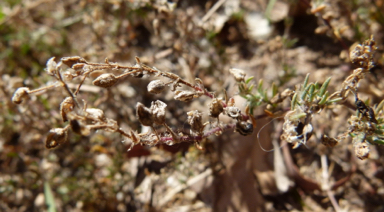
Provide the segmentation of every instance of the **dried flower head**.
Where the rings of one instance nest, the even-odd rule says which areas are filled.
[[[74,64],[81,63],[87,62],[84,59],[78,56],[73,56],[71,57],[64,57],[61,59],[62,63],[63,63],[69,67],[72,67]]]
[[[48,134],[45,142],[46,148],[51,149],[56,147],[66,142],[67,138],[67,130],[63,128],[53,128],[55,129],[51,129]]]
[[[204,129],[204,125],[202,121],[202,113],[197,110],[193,110],[195,111],[191,111],[187,112],[188,118],[188,122],[191,126],[191,133],[194,134],[200,135],[202,134]]]
[[[253,133],[253,127],[254,127],[252,123],[245,121],[238,121],[237,120],[236,125],[235,131],[240,133],[241,135],[245,136],[252,135]]]
[[[216,118],[222,113],[224,109],[222,101],[222,99],[218,98],[214,98],[210,104],[209,107],[209,116],[210,116],[214,118]]]
[[[184,91],[178,90],[174,92],[176,93],[175,94],[174,99],[177,100],[186,102],[190,101],[194,98],[198,97],[199,96],[195,93],[197,92],[192,91],[182,90]]]
[[[225,113],[230,117],[234,119],[235,119],[239,118],[241,114],[241,110],[237,107],[231,106],[233,107],[226,107],[225,109]]]
[[[368,146],[367,142],[358,142],[355,146],[355,153],[358,158],[362,160],[363,160],[369,157],[370,152],[369,145]]]
[[[237,82],[244,82],[245,80],[246,73],[242,70],[241,69],[231,68],[229,71],[234,77]]]
[[[376,50],[377,49],[376,44],[373,38],[369,38],[371,39],[365,41],[363,44],[359,44],[355,46],[354,51],[353,49],[350,53],[350,58],[352,63],[360,67],[368,69],[373,66],[373,55]]]
[[[70,128],[71,126],[72,131],[83,136],[88,136],[90,133],[90,127],[86,125],[86,124],[79,120],[75,119],[71,119],[69,123],[70,123]]]
[[[321,139],[321,143],[325,146],[329,147],[333,147],[337,145],[339,142],[338,140],[332,137],[328,137],[328,136],[324,134]]]
[[[73,111],[75,104],[75,103],[72,97],[66,97],[62,102],[60,105],[60,113],[64,122],[68,121],[67,114]]]
[[[150,82],[147,87],[148,92],[152,93],[153,94],[158,94],[162,92],[165,88],[165,83],[163,81],[159,80],[154,80]]]
[[[153,102],[152,101],[150,110],[153,117],[152,119],[156,124],[161,125],[165,123],[165,108],[168,106],[164,102],[157,100]]]
[[[136,114],[141,124],[145,126],[152,126],[154,122],[153,121],[153,117],[150,109],[144,106],[142,103],[138,102],[136,106]]]
[[[144,134],[139,134],[141,135],[140,138],[140,143],[145,145],[152,146],[157,144],[158,142],[159,141],[157,136],[153,133],[148,133]]]
[[[28,98],[29,96],[29,88],[27,87],[21,87],[17,89],[14,93],[12,98],[12,102],[15,104],[19,104],[22,103],[23,100]]]
[[[309,122],[311,118],[308,114],[303,112],[300,108],[296,108],[296,109],[287,113],[284,118],[285,120],[283,126],[283,130],[284,132],[281,137],[282,140],[286,140],[288,143],[292,143],[294,144],[294,148],[297,148],[301,144],[305,144],[307,140],[311,137],[313,132],[313,128],[311,124]]]
[[[97,86],[105,88],[108,88],[114,85],[118,80],[115,76],[116,75],[109,73],[105,73],[107,74],[103,74],[96,78],[92,83]]]
[[[46,71],[48,74],[54,76],[52,75],[56,75],[57,71],[57,63],[55,61],[55,57],[53,57],[49,59],[46,64]]]
[[[106,122],[107,119],[106,118],[103,111],[101,109],[95,108],[87,108],[86,111],[86,116],[88,119],[92,119],[93,121],[100,122]]]

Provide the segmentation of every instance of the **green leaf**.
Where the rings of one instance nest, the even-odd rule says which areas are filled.
[[[258,88],[257,89],[260,94],[261,94],[263,90],[262,89],[263,85],[263,81],[264,80],[260,79],[258,84]]]
[[[269,99],[267,94],[267,90],[266,88],[263,92],[263,99],[265,102],[269,102]]]
[[[309,75],[311,74],[308,73],[305,78],[303,85],[303,88],[307,87],[308,82],[309,78]]]
[[[295,93],[292,99],[291,104],[291,110],[294,110],[296,103],[297,97],[297,93]]]
[[[289,117],[289,120],[293,121],[307,116],[307,114],[305,113],[298,113],[300,114],[295,114]]]
[[[327,104],[333,103],[343,100],[343,98],[341,97],[333,99],[327,101]]]
[[[249,77],[248,79],[246,79],[245,83],[247,84],[252,80],[254,79],[254,76]]]
[[[315,95],[314,94],[315,89],[315,85],[312,84],[310,87],[309,92],[309,102],[312,102]]]
[[[379,114],[379,113],[383,108],[384,104],[384,100],[383,100],[376,106],[375,110],[375,114]]]
[[[384,140],[377,138],[376,138],[372,140],[375,144],[384,145]]]
[[[252,90],[253,90],[254,86],[255,85],[251,85],[248,89],[249,94]]]
[[[329,77],[323,84],[321,88],[320,89],[319,93],[318,94],[319,96],[323,96],[327,89],[330,81],[331,79],[331,77]]]
[[[329,95],[329,93],[327,90],[325,93],[321,98],[321,99],[318,104],[321,105],[325,104]]]
[[[307,85],[301,95],[301,99],[304,100],[306,99],[306,95],[307,95],[309,90],[311,86],[312,85],[314,84],[310,84],[308,85]]]
[[[44,182],[44,191],[45,201],[47,206],[48,212],[56,212],[56,208],[53,194],[50,186],[48,182],[46,182],[48,181]]]
[[[276,0],[269,0],[266,10],[265,14],[266,18],[270,21],[271,12],[276,2]]]
[[[273,81],[272,86],[272,97],[274,97],[278,92],[278,87],[277,86]]]
[[[0,7],[0,21],[2,21],[6,16],[3,12],[3,10],[1,6]]]

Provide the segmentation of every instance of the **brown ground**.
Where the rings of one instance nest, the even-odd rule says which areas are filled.
[[[14,105],[10,100],[15,89],[22,86],[37,88],[50,83],[53,79],[44,72],[45,64],[50,57],[81,56],[92,62],[103,62],[105,58],[123,64],[134,64],[134,57],[138,55],[145,64],[178,74],[187,81],[200,77],[207,89],[223,96],[223,88],[232,96],[236,96],[237,86],[228,72],[229,68],[241,68],[250,76],[255,76],[255,83],[264,78],[264,87],[270,87],[273,81],[277,84],[280,92],[302,82],[307,73],[311,73],[310,81],[322,82],[331,75],[330,91],[335,91],[354,68],[347,59],[349,47],[374,35],[379,48],[375,56],[376,67],[359,84],[359,97],[370,101],[370,105],[378,104],[384,98],[383,83],[384,1],[356,1],[332,0],[312,1],[312,5],[327,6],[317,14],[311,14],[310,0],[283,1],[251,0],[198,0],[194,1],[182,0],[165,1],[159,0],[73,0],[61,1],[39,0],[3,0],[0,6],[0,211],[47,211],[45,202],[53,195],[56,211],[367,211],[384,211],[384,147],[371,145],[370,159],[361,161],[355,156],[351,139],[346,139],[333,148],[324,147],[320,142],[320,135],[325,132],[333,137],[348,128],[347,119],[354,111],[339,105],[313,117],[314,134],[305,146],[293,149],[278,138],[282,133],[282,119],[261,118],[252,136],[244,137],[229,130],[219,136],[212,136],[203,144],[205,151],[198,150],[193,144],[185,143],[172,146],[136,146],[128,153],[119,134],[108,132],[93,132],[88,138],[70,133],[68,142],[53,150],[47,150],[44,143],[46,134],[51,128],[63,126],[58,108],[65,95],[60,89],[51,90],[20,105]],[[154,97],[145,90],[150,79],[130,78],[108,90],[101,90],[87,81],[78,98],[87,100],[89,107],[97,107],[105,111],[107,117],[115,119],[124,128],[141,129],[134,112],[137,101],[149,105],[151,101],[158,99],[168,102],[167,123],[177,131],[188,131],[186,111],[194,109],[206,111],[210,99],[203,97],[189,104],[174,101],[170,93]],[[255,110],[257,116],[264,115],[265,104]],[[246,101],[237,96],[235,104],[244,106]],[[44,190],[44,184],[51,186],[52,194]],[[289,107],[289,101],[284,101],[281,108]],[[260,144],[264,149],[276,151],[267,152],[261,149]]]

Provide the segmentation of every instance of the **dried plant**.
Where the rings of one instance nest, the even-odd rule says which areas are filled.
[[[322,140],[323,144],[332,147],[347,136],[352,136],[357,156],[361,159],[367,158],[369,153],[368,143],[384,144],[383,102],[373,109],[358,98],[358,83],[370,69],[374,67],[373,56],[376,49],[375,40],[371,38],[355,48],[350,54],[350,60],[357,68],[343,82],[340,89],[332,94],[327,90],[331,77],[321,84],[317,82],[313,83],[308,82],[309,74],[305,79],[303,84],[297,86],[295,90],[287,89],[279,93],[276,85],[272,84],[271,95],[268,95],[268,90],[263,88],[263,80],[259,81],[256,92],[253,91],[254,85],[252,81],[253,77],[246,78],[245,72],[239,69],[233,69],[229,70],[238,84],[239,95],[246,99],[248,104],[243,113],[236,104],[233,97],[228,97],[226,91],[223,98],[217,97],[216,93],[208,91],[204,86],[202,80],[197,77],[194,82],[188,82],[176,74],[145,65],[136,57],[136,64],[132,66],[127,66],[111,62],[106,59],[104,63],[97,63],[89,62],[78,56],[61,58],[57,64],[54,57],[48,60],[45,71],[58,81],[52,85],[33,90],[23,87],[17,89],[13,96],[12,101],[16,104],[20,104],[28,99],[30,95],[38,94],[42,91],[54,88],[62,88],[69,94],[60,105],[60,113],[63,121],[68,123],[64,127],[51,129],[46,140],[46,148],[55,148],[66,141],[69,130],[85,136],[89,135],[92,130],[104,130],[120,133],[130,145],[129,149],[138,144],[153,146],[159,144],[173,145],[182,142],[194,142],[198,148],[202,148],[199,144],[211,134],[219,135],[225,130],[233,130],[244,136],[251,135],[256,124],[253,114],[255,108],[265,104],[268,115],[272,115],[279,109],[279,104],[287,98],[291,98],[291,108],[285,114],[282,139],[294,144],[294,148],[306,143],[313,133],[312,119],[318,114],[336,104],[342,104],[350,94],[354,95],[357,114],[350,117],[348,121],[349,127],[348,131],[334,138],[323,135]],[[102,110],[95,108],[87,108],[86,100],[82,99],[83,104],[80,103],[78,95],[83,84],[96,71],[108,72],[98,76],[93,80],[92,84],[106,90],[129,77],[136,77],[151,76],[158,79],[150,81],[147,87],[149,93],[158,95],[163,92],[169,87],[175,100],[183,102],[189,102],[204,96],[212,99],[206,111],[185,111],[190,129],[189,133],[176,132],[172,127],[167,124],[166,113],[167,104],[159,100],[152,101],[150,108],[139,102],[136,105],[136,115],[139,122],[144,126],[151,127],[150,131],[142,133],[137,133],[137,129],[123,129],[118,125],[116,120],[106,118]],[[81,79],[74,91],[69,88],[68,83],[77,79]],[[233,121],[225,123],[219,119],[221,114],[230,117]],[[203,123],[203,114],[207,114],[211,118],[211,122]],[[164,131],[159,133],[158,127],[163,127]]]

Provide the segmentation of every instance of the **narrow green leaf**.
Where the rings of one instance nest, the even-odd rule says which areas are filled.
[[[309,77],[310,74],[308,73],[305,78],[303,85],[303,88],[306,88],[308,83]]]
[[[327,101],[328,105],[330,103],[334,103],[342,100],[344,99],[341,97],[333,99]]]
[[[301,95],[301,99],[304,100],[306,99],[306,95],[307,95],[309,90],[311,86],[312,85],[314,84],[310,84],[306,86]]]
[[[253,90],[254,86],[255,85],[251,85],[248,89],[249,94],[252,90]]]
[[[44,182],[44,190],[45,202],[47,206],[48,212],[56,212],[56,208],[53,194],[50,186],[48,182],[46,182],[48,181]]]
[[[309,102],[312,102],[315,95],[314,96],[315,89],[315,85],[312,84],[310,87],[309,92]]]
[[[298,113],[300,114],[295,114],[289,117],[290,120],[293,121],[307,116],[307,114],[305,113]]]
[[[374,139],[373,141],[375,144],[384,145],[384,140],[380,139]]]
[[[327,89],[331,79],[331,77],[329,77],[323,84],[320,89],[319,93],[318,94],[319,96],[323,96]]]
[[[376,106],[375,110],[375,114],[379,114],[379,113],[383,108],[384,104],[384,100],[383,100]]]
[[[277,86],[273,81],[272,86],[272,97],[274,97],[278,92],[278,87]]]
[[[329,93],[327,90],[325,93],[321,98],[321,99],[318,104],[321,105],[325,104],[329,95]]]
[[[258,88],[257,89],[259,93],[262,93],[263,81],[264,80],[260,79],[258,84]]]
[[[267,90],[266,88],[263,92],[263,99],[265,102],[269,102],[269,99],[267,94]]]
[[[245,83],[247,84],[252,80],[254,79],[254,76],[249,77],[248,79],[246,79]]]
[[[276,2],[276,0],[270,0],[268,3],[265,14],[265,17],[270,21],[271,12]]]
[[[291,104],[291,110],[294,110],[295,108],[297,97],[297,93],[295,93],[292,99]]]

